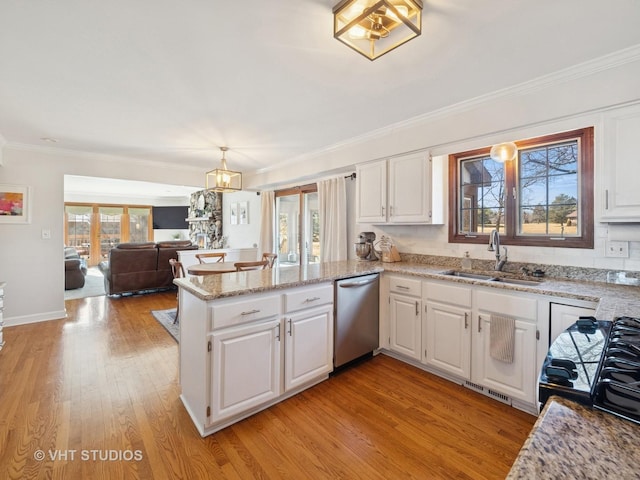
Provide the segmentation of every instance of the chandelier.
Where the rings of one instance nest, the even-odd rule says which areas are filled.
[[[242,174],[239,172],[228,170],[225,155],[226,151],[228,151],[228,147],[219,147],[222,152],[221,168],[217,168],[206,173],[206,190],[222,193],[228,193],[242,190]]]
[[[370,60],[374,60],[421,34],[423,0],[342,0],[333,8],[334,20],[334,37]]]

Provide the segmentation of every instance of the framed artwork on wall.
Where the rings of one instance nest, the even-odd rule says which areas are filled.
[[[31,188],[27,186],[0,184],[0,224],[26,224],[30,223],[31,210],[30,192]]]
[[[247,224],[249,223],[248,214],[248,201],[238,202],[238,212],[239,224]]]
[[[238,224],[238,203],[236,202],[230,204],[230,224],[234,225]]]

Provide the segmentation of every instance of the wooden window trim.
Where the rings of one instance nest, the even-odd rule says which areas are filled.
[[[580,143],[580,156],[578,160],[580,171],[580,192],[578,200],[581,206],[579,210],[582,233],[581,237],[567,237],[563,240],[553,240],[553,236],[530,236],[517,234],[517,212],[518,206],[515,199],[508,196],[505,202],[505,210],[507,221],[505,225],[505,233],[501,233],[502,244],[506,245],[573,248],[593,249],[594,245],[594,144],[593,140],[594,132],[593,126],[586,128],[515,142],[519,149],[561,142],[566,140],[579,139]],[[459,168],[461,159],[470,157],[488,155],[491,147],[483,148],[449,155],[449,213],[448,217],[449,227],[449,243],[482,244],[488,243],[489,234],[477,233],[470,235],[458,231],[459,222],[460,202],[458,187]],[[517,170],[515,165],[510,165],[505,172],[505,179],[508,189],[517,184]],[[513,164],[515,160],[507,163]]]

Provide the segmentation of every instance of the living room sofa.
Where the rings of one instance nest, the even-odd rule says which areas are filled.
[[[81,258],[75,248],[71,247],[64,247],[65,265],[65,290],[77,289],[85,286],[85,276],[87,272],[87,268],[85,263]]]
[[[168,242],[122,243],[110,250],[109,259],[100,263],[99,267],[104,276],[105,291],[107,295],[111,295],[138,292],[148,290],[167,289],[173,287],[173,277],[169,260],[171,258],[177,259],[177,250],[193,250],[199,248],[188,241],[166,241]]]

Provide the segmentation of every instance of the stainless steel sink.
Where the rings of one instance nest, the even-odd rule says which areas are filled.
[[[537,286],[541,283],[539,281],[505,277],[497,277],[485,274],[479,274],[454,270],[442,272],[443,275],[469,279],[502,283],[509,284],[527,286]]]
[[[445,275],[458,277],[463,278],[482,280],[493,280],[494,278],[493,276],[481,274],[477,274],[465,272],[457,271],[447,271],[442,273]]]
[[[497,277],[495,278],[491,278],[490,281],[511,284],[527,286],[538,286],[541,282],[533,280],[528,280],[512,278]]]

